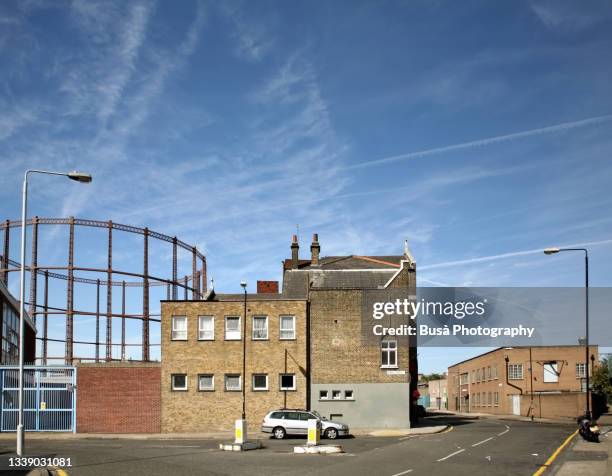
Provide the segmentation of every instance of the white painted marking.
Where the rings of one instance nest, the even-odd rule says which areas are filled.
[[[400,476],[406,474],[407,474],[413,471],[412,469],[408,469],[408,470],[398,473],[397,473],[391,476]]]
[[[447,456],[437,460],[439,462],[443,461],[452,457],[453,456],[454,456],[465,451],[465,449],[461,449],[448,455]]]
[[[500,433],[498,433],[498,436],[501,436],[509,432],[511,430],[507,429],[506,430]]]
[[[479,445],[484,443],[493,439],[495,437],[491,437],[476,443],[471,446],[474,447],[479,446]]]

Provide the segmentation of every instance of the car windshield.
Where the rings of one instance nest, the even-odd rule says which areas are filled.
[[[317,411],[311,411],[310,413],[314,415],[316,417],[324,421],[327,421],[327,419],[319,414]]]

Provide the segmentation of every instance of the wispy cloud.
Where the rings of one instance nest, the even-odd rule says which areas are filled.
[[[541,22],[548,28],[552,30],[560,30],[579,31],[589,27],[599,22],[605,17],[607,2],[592,1],[587,4],[583,2],[577,2],[569,0],[540,0],[532,3],[531,8],[534,13]]]
[[[274,41],[266,28],[262,23],[247,17],[244,11],[244,5],[240,3],[222,2],[219,5],[223,14],[227,17],[232,24],[234,30],[232,35],[236,43],[236,47],[235,52],[238,57],[251,61],[260,61],[270,51],[274,44]]]
[[[418,268],[421,270],[428,270],[438,268],[461,266],[472,264],[494,261],[502,259],[518,257],[527,255],[542,254],[544,247],[542,248],[520,251],[511,252],[467,259],[450,261],[421,266]],[[588,242],[569,244],[558,246],[564,248],[591,247],[612,244],[612,239],[603,240]]]
[[[502,135],[446,146],[434,148],[387,157],[346,166],[346,169],[356,169],[382,165],[395,162],[409,160],[456,151],[492,145],[509,141],[541,135],[561,132],[583,127],[601,124],[612,120],[612,115],[605,115],[569,122]]]

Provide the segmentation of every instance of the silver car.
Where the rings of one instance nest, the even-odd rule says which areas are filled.
[[[326,438],[331,439],[335,439],[341,436],[349,435],[349,430],[348,426],[339,422],[328,420],[315,411],[311,411],[298,409],[279,409],[268,413],[264,418],[262,425],[262,432],[271,433],[277,439],[282,439],[287,435],[307,435],[308,419],[317,419],[321,424],[321,434]]]

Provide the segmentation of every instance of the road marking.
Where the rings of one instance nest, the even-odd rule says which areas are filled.
[[[479,446],[479,445],[484,443],[493,439],[495,437],[491,437],[476,443],[471,446],[474,447]]]
[[[506,428],[506,430],[498,434],[498,436],[501,436],[510,431],[510,427],[508,425],[504,425]]]
[[[391,476],[400,476],[406,474],[407,474],[413,471],[412,469],[408,469],[408,470],[398,473],[397,473]]]
[[[447,456],[437,460],[437,462],[440,462],[450,458],[453,456],[454,456],[465,451],[465,449],[461,449],[448,455]]]
[[[540,476],[554,461],[563,449],[565,448],[578,432],[578,429],[568,437],[566,439],[553,453],[548,459],[532,476]]]

